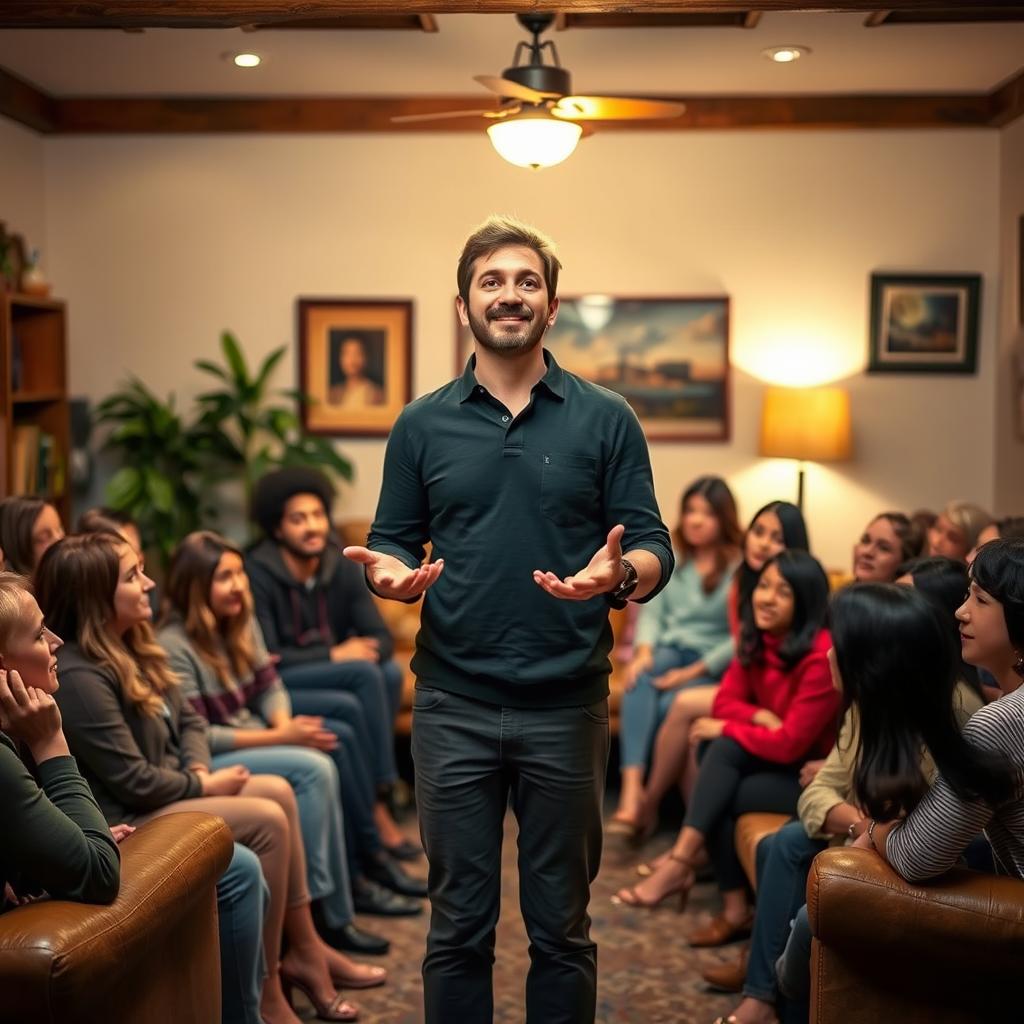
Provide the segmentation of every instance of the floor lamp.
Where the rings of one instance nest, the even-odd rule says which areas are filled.
[[[764,395],[758,452],[763,457],[798,459],[798,507],[803,510],[804,488],[804,462],[809,461],[822,462],[843,461],[852,457],[852,445],[849,396],[844,390],[832,387],[796,388],[769,386]]]

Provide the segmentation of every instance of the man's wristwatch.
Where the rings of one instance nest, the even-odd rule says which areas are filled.
[[[608,603],[614,608],[619,609],[625,608],[629,598],[637,587],[639,580],[638,572],[632,562],[625,558],[621,558],[621,563],[624,575],[622,580],[617,587],[606,595]]]

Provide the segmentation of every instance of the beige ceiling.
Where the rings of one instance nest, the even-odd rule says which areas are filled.
[[[497,74],[510,64],[516,41],[527,37],[511,14],[437,15],[439,33],[323,30],[273,31],[150,29],[141,34],[110,30],[0,30],[0,65],[56,96],[149,95],[259,96],[290,95],[389,95],[470,94],[478,88],[469,77],[476,73]],[[765,13],[755,28],[572,29],[546,35],[555,41],[577,92],[695,94],[908,93],[983,93],[1019,72],[1024,61],[1024,23],[864,27],[864,14]],[[798,44],[812,48],[812,55],[792,65],[775,65],[760,55],[765,46]],[[261,53],[264,64],[251,72],[235,69],[221,54],[245,49]]]

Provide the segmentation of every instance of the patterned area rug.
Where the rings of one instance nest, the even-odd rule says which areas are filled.
[[[684,935],[718,908],[717,892],[709,882],[695,886],[684,914],[677,913],[671,900],[654,912],[612,905],[609,897],[618,889],[637,880],[633,869],[640,857],[620,858],[607,846],[602,869],[592,891],[593,934],[599,947],[599,980],[597,1022],[605,1024],[706,1024],[734,1009],[739,997],[710,991],[697,971],[702,963],[732,961],[740,952],[739,944],[715,950],[692,950],[686,943]],[[389,984],[379,989],[349,994],[361,1008],[360,1020],[377,1024],[419,1024],[423,1021],[420,967],[428,921],[427,913],[414,919],[363,918],[359,923],[392,939],[391,955],[375,960],[390,970]],[[514,818],[507,818],[503,851],[503,893],[494,972],[495,1024],[524,1024],[524,979],[529,965],[526,934],[519,910]],[[648,844],[646,855],[652,856],[669,846],[670,836],[666,833]],[[409,835],[415,836],[415,825],[409,825]],[[426,872],[423,861],[414,870]]]

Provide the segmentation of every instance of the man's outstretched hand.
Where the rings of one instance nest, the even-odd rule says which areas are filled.
[[[347,546],[342,550],[345,557],[366,567],[366,573],[374,591],[384,598],[406,600],[419,596],[437,580],[444,568],[443,558],[423,565],[416,569],[411,569],[395,557],[358,546]]]
[[[626,527],[620,524],[613,527],[608,534],[606,542],[595,554],[583,570],[562,580],[550,571],[533,570],[533,578],[537,585],[558,599],[582,601],[612,591],[623,578],[621,541]]]

